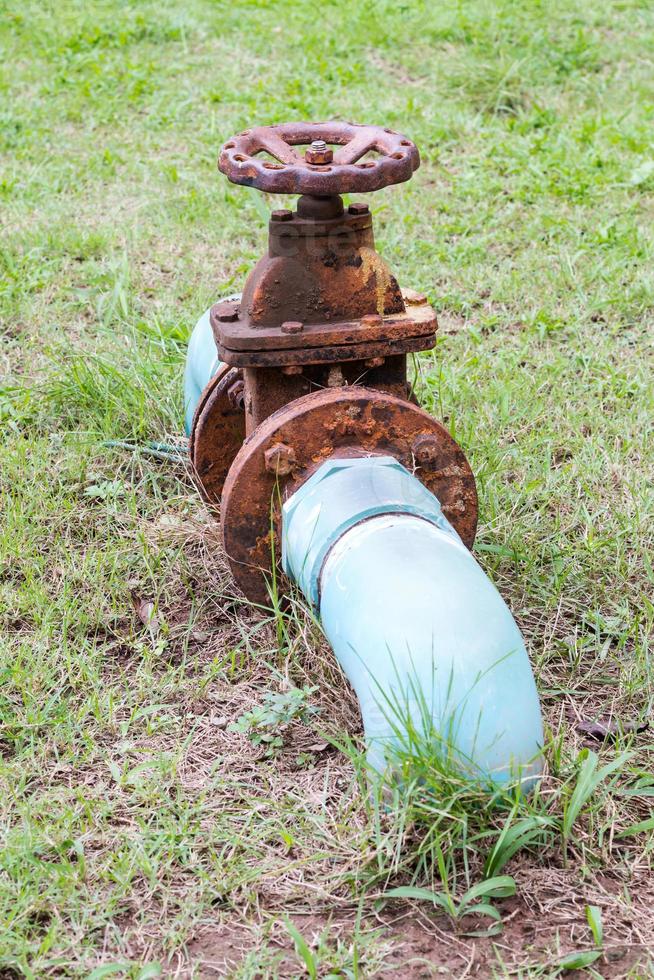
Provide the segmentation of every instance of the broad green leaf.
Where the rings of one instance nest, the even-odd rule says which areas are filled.
[[[485,928],[472,930],[466,930],[463,935],[471,937],[477,937],[482,938],[499,934],[503,928],[503,923],[499,911],[493,906],[488,903],[480,903],[470,908],[465,910],[465,915],[483,915],[495,920],[491,925]]]
[[[317,974],[315,959],[303,936],[289,919],[285,917],[285,924],[288,932],[293,940],[297,954],[303,961],[311,980],[316,980]]]
[[[601,909],[597,906],[590,906],[586,906],[586,917],[594,939],[597,946],[601,948],[603,941],[603,931]]]
[[[103,978],[116,975],[120,973],[124,973],[130,969],[131,964],[128,962],[113,962],[115,963],[101,965],[95,968],[92,972],[88,974],[87,980],[103,980]]]
[[[566,971],[583,969],[589,966],[593,963],[602,955],[601,951],[593,950],[569,954],[558,961],[557,965],[559,969]]]
[[[543,817],[528,817],[511,824],[512,817],[510,817],[487,858],[484,867],[484,874],[487,879],[501,870],[515,853],[536,840],[541,840],[546,832],[551,833],[555,823],[551,819]]]
[[[616,835],[617,839],[633,836],[650,830],[654,830],[654,816],[653,816],[645,820],[630,826],[620,833]]]
[[[572,828],[582,809],[592,796],[597,788],[614,772],[622,767],[634,753],[626,752],[598,770],[598,757],[596,753],[584,749],[580,755],[582,760],[574,789],[564,811],[563,829],[564,837],[569,837]]]
[[[498,909],[489,903],[479,903],[465,908],[465,915],[484,915],[496,920],[501,921],[501,915]]]
[[[449,913],[454,915],[456,910],[451,899],[443,893],[433,891],[428,889],[411,886],[401,886],[385,892],[384,897],[411,899],[429,901],[444,908]]]
[[[502,876],[497,876],[480,882],[475,885],[466,892],[462,899],[462,903],[468,904],[474,901],[478,898],[501,898],[513,896],[516,892],[516,886],[515,881],[511,876],[506,875]]]

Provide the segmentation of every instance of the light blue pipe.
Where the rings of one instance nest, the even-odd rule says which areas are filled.
[[[523,639],[506,604],[444,516],[438,500],[394,458],[376,457],[327,461],[283,506],[283,566],[319,613],[323,629],[359,699],[371,766],[381,772],[410,749],[416,738],[474,779],[501,785],[519,778],[527,789],[536,782],[542,770],[543,731],[538,696]]]
[[[201,394],[206,385],[215,374],[221,365],[218,354],[210,323],[210,309],[208,307],[197,322],[191,334],[188,345],[184,379],[184,408],[185,428],[186,436],[190,434],[194,413]],[[223,297],[224,301],[241,299],[239,294]]]

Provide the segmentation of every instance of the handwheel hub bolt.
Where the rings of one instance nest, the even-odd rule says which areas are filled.
[[[324,140],[313,140],[305,153],[305,160],[309,163],[315,165],[322,165],[331,163],[333,160],[333,150],[329,148]]]
[[[267,471],[279,476],[284,476],[289,474],[296,462],[296,455],[293,448],[283,443],[276,443],[264,452],[265,467]]]
[[[433,435],[427,434],[423,434],[416,437],[412,445],[412,451],[415,461],[421,465],[432,465],[437,462],[440,450],[438,441]]]

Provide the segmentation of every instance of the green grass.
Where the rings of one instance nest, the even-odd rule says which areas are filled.
[[[654,762],[648,732],[585,753],[574,721],[613,712],[627,722],[647,717],[653,696],[654,340],[654,16],[648,0],[388,2],[78,2],[4,1],[0,17],[0,321],[0,675],[0,971],[3,977],[206,976],[413,976],[454,975],[554,977],[582,964],[604,977],[651,975]],[[230,185],[215,169],[219,145],[248,124],[333,117],[389,125],[407,133],[420,147],[423,164],[410,183],[372,195],[378,246],[404,285],[426,290],[440,317],[439,346],[418,360],[422,404],[444,421],[468,453],[477,477],[482,512],[476,554],[513,609],[527,639],[548,725],[548,773],[536,797],[488,799],[431,758],[419,758],[418,777],[392,798],[368,794],[360,750],[357,708],[314,622],[300,607],[282,620],[264,621],[235,597],[216,531],[181,463],[106,445],[106,441],[178,440],[182,429],[181,381],[186,340],[197,317],[217,296],[238,289],[266,241],[262,210],[282,203]],[[270,723],[271,742],[255,746],[241,717],[294,686],[320,711]],[[484,876],[510,875],[517,895],[491,900],[505,922],[502,935],[471,937],[496,919],[463,916],[466,898]],[[414,887],[447,897],[438,903],[381,897],[386,890]]]

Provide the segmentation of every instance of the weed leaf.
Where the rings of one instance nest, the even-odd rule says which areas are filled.
[[[495,874],[502,869],[516,852],[536,841],[542,841],[545,834],[550,833],[554,824],[549,818],[535,816],[523,818],[512,824],[512,815],[507,821],[500,835],[487,858],[484,867],[484,874],[487,878]]]
[[[570,954],[562,958],[556,965],[560,970],[567,971],[585,969],[593,963],[602,955],[600,951],[594,950],[589,950]]]
[[[603,941],[603,930],[601,910],[598,906],[586,906],[586,917],[596,945],[601,948]]]
[[[468,904],[474,901],[478,898],[503,898],[515,895],[516,891],[516,887],[515,880],[509,875],[495,877],[479,882],[467,891],[463,897],[462,904]]]
[[[311,980],[316,980],[317,975],[317,971],[315,959],[304,937],[289,919],[285,916],[285,923],[287,930],[293,941],[297,955],[301,958],[304,963]]]
[[[401,886],[385,892],[383,897],[411,899],[429,901],[441,907],[450,914],[454,914],[455,909],[451,899],[443,893],[428,889],[410,886]]]
[[[654,816],[651,817],[628,827],[623,831],[615,836],[619,839],[632,836],[654,829]]]
[[[567,839],[581,811],[599,786],[613,773],[623,767],[626,762],[632,757],[632,753],[626,752],[598,770],[598,757],[596,753],[584,749],[580,754],[581,764],[578,773],[575,787],[569,800],[564,809],[563,828],[563,836]]]

